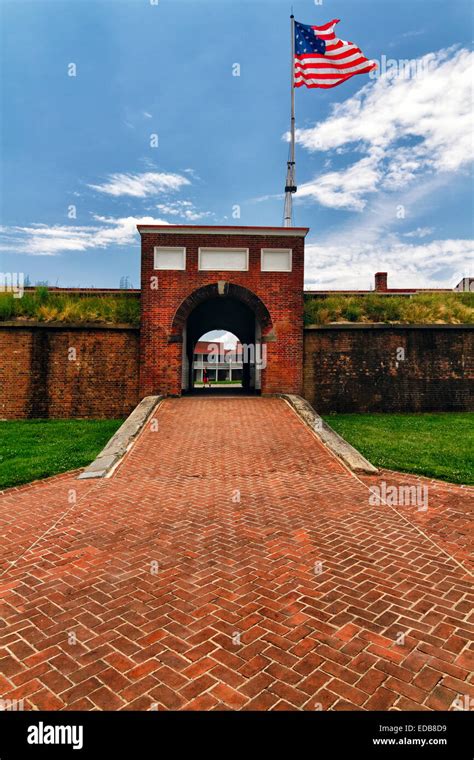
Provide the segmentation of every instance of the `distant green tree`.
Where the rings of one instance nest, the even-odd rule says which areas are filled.
[[[120,289],[129,289],[133,288],[133,285],[128,275],[120,277],[120,286],[119,284]]]

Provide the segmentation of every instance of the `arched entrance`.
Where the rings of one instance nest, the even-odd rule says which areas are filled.
[[[225,330],[237,336],[242,347],[242,387],[247,391],[259,392],[262,386],[262,376],[266,368],[266,347],[262,339],[272,332],[272,321],[267,308],[260,298],[246,288],[232,283],[220,281],[198,288],[183,301],[177,310],[173,320],[171,340],[175,341],[182,340],[181,391],[190,391],[193,387],[193,358],[195,345],[203,334],[215,330]]]
[[[302,392],[303,370],[303,303],[304,241],[308,228],[290,228],[231,226],[152,225],[139,225],[142,243],[141,270],[140,368],[139,385],[141,395],[180,395],[190,384],[191,346],[209,327],[233,332],[239,339],[265,351],[266,367],[252,375],[252,363],[246,368],[247,384],[265,394]]]

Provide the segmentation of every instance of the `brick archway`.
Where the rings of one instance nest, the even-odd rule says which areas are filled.
[[[261,346],[263,341],[274,340],[273,325],[271,316],[267,307],[257,295],[247,288],[232,282],[219,281],[204,285],[190,293],[180,304],[174,315],[168,340],[172,343],[182,344],[181,355],[181,389],[186,392],[194,387],[194,348],[201,335],[217,329],[224,329],[236,335],[244,350],[244,356],[242,369],[242,384],[246,390],[261,391],[262,377],[266,367],[266,347]]]
[[[261,393],[301,393],[303,369],[303,305],[304,239],[309,229],[302,228],[165,225],[139,225],[142,242],[141,275],[140,385],[141,396],[157,394],[178,395],[187,387],[183,381],[187,376],[190,353],[189,343],[211,330],[224,328],[237,335],[242,343],[249,343],[261,349],[265,356],[265,367],[260,363]],[[199,327],[206,328],[196,337]]]
[[[225,297],[237,300],[245,304],[253,311],[261,326],[263,336],[273,331],[273,324],[269,311],[263,302],[255,293],[244,287],[231,282],[218,282],[208,284],[196,289],[183,300],[175,313],[172,323],[170,341],[174,341],[180,337],[190,315],[202,302],[220,297]]]

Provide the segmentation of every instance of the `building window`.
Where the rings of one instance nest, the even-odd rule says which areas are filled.
[[[167,247],[155,246],[154,251],[154,269],[159,270],[186,270],[186,247]]]
[[[266,272],[292,272],[292,249],[269,248],[261,249],[261,271]]]
[[[248,271],[248,248],[199,248],[199,270],[204,271]]]

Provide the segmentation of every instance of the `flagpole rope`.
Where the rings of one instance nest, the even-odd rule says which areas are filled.
[[[290,77],[291,97],[290,141],[290,158],[287,164],[287,172],[285,190],[284,221],[284,227],[291,227],[293,224],[292,194],[296,192],[295,177],[295,98],[294,75],[295,42],[294,17],[292,13],[290,17],[291,49],[291,73]]]

